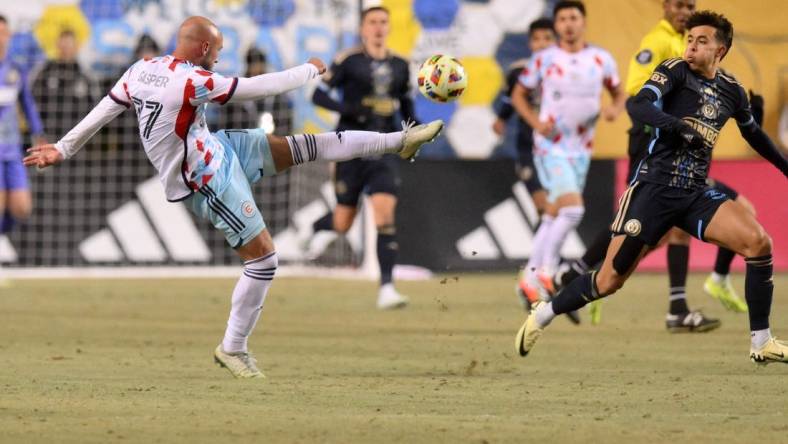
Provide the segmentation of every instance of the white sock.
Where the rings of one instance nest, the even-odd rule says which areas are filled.
[[[751,343],[752,347],[758,349],[764,346],[768,342],[771,337],[770,329],[769,328],[761,330],[751,331]]]
[[[534,272],[539,270],[542,266],[542,250],[544,247],[545,240],[555,219],[549,215],[542,215],[541,222],[534,236],[532,250],[525,269],[525,276],[532,276]]]
[[[711,274],[711,277],[714,282],[719,284],[723,283],[727,280],[728,276],[729,275],[722,275],[717,273],[713,271]]]
[[[305,134],[286,136],[291,153],[295,165],[313,161],[343,161],[361,157],[366,157],[388,153],[397,153],[403,148],[403,132],[382,133],[366,131],[338,131],[333,133]]]
[[[560,250],[569,232],[578,226],[583,218],[584,210],[584,206],[570,206],[559,209],[558,214],[544,240],[544,247],[542,251],[542,267],[550,272],[554,271],[558,264],[560,257]]]
[[[271,285],[278,263],[278,258],[275,251],[265,256],[244,262],[243,274],[238,281],[233,291],[230,315],[222,344],[223,350],[228,353],[241,352],[247,352],[247,341],[259,318],[266,295]]]
[[[535,312],[535,320],[538,325],[542,328],[546,327],[554,319],[556,315],[553,310],[551,301],[540,305],[537,308]]]

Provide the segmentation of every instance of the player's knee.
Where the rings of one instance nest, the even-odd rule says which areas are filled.
[[[619,290],[623,285],[625,281],[625,277],[614,273],[599,273],[596,278],[596,287],[600,296],[607,296],[612,294]]]
[[[352,225],[352,219],[338,218],[334,218],[334,231],[340,234],[344,234],[347,233]]]
[[[674,228],[669,232],[668,239],[668,243],[672,245],[689,245],[691,240],[690,235],[683,230],[678,228]]]
[[[742,254],[746,257],[754,257],[772,254],[772,241],[769,235],[761,228],[749,232],[746,239],[745,252]]]
[[[243,271],[244,275],[250,278],[260,280],[266,280],[270,281],[274,278],[278,265],[278,255],[276,251],[272,251],[257,258],[245,261],[243,265]]]

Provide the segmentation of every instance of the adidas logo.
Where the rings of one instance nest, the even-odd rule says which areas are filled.
[[[211,258],[211,252],[201,236],[184,204],[168,202],[157,178],[154,177],[137,186],[136,191],[137,199],[126,203],[107,215],[108,228],[100,230],[82,241],[79,246],[80,255],[89,263],[104,262],[163,262],[170,260],[177,262],[208,262]]]
[[[523,183],[518,181],[512,188],[513,196],[501,202],[485,212],[484,216],[485,224],[475,229],[457,240],[456,245],[457,250],[464,259],[473,260],[489,260],[505,258],[510,259],[525,260],[531,255],[533,244],[533,237],[539,221],[539,215],[531,197]],[[572,259],[581,257],[585,250],[585,246],[576,231],[574,230],[569,233],[560,253],[563,258]]]

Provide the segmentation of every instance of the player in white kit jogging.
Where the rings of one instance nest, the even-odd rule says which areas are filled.
[[[581,1],[559,1],[554,8],[554,24],[559,43],[533,55],[528,66],[523,71],[512,93],[512,105],[534,130],[534,160],[539,179],[548,192],[548,205],[534,238],[534,248],[517,286],[526,304],[550,297],[553,292],[551,276],[558,264],[560,249],[568,233],[579,225],[584,213],[582,194],[589,165],[596,122],[600,114],[608,121],[614,120],[624,109],[626,95],[620,81],[614,59],[608,52],[585,42],[585,7]],[[526,99],[528,92],[541,88],[541,106],[537,115]],[[613,104],[601,109],[600,100],[604,88],[611,94]]]
[[[112,89],[88,115],[57,143],[31,147],[23,163],[41,168],[69,159],[101,128],[132,105],[137,113],[140,135],[146,154],[158,172],[168,201],[181,201],[198,216],[209,220],[221,231],[243,261],[243,272],[232,294],[231,312],[223,341],[214,351],[215,361],[239,378],[263,377],[247,347],[247,341],[259,317],[265,297],[275,274],[278,262],[272,239],[254,200],[251,185],[262,177],[277,174],[291,166],[310,161],[342,161],[357,157],[395,153],[406,159],[414,158],[421,145],[435,138],[444,125],[440,120],[417,126],[403,124],[403,132],[385,133],[349,131],[281,137],[266,135],[262,129],[208,131],[205,119],[206,104],[256,100],[300,87],[325,72],[325,65],[318,58],[285,71],[246,78],[228,78],[209,71],[216,62],[222,46],[222,36],[215,24],[203,17],[189,17],[179,27],[176,50],[170,55],[137,61],[123,75]]]

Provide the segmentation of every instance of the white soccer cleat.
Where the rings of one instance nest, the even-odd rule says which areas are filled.
[[[444,122],[440,119],[427,123],[414,126],[414,122],[402,122],[403,130],[403,147],[399,152],[400,157],[406,160],[413,160],[423,144],[433,141],[439,135],[443,128]]]
[[[519,355],[523,357],[527,356],[534,346],[537,341],[543,333],[543,328],[538,325],[536,321],[536,309],[544,303],[538,300],[532,307],[532,309],[526,320],[519,330],[515,339],[515,348]]]
[[[788,342],[780,341],[773,337],[771,337],[761,348],[757,349],[751,347],[750,354],[750,359],[754,364],[764,365],[775,362],[788,364]]]
[[[266,378],[256,365],[256,360],[250,353],[246,352],[228,353],[223,350],[221,344],[216,347],[214,354],[214,362],[221,367],[226,368],[234,377],[239,379],[260,378]]]
[[[387,310],[403,308],[409,303],[409,299],[405,296],[397,292],[392,283],[388,283],[380,287],[378,295],[377,308],[381,310]]]

